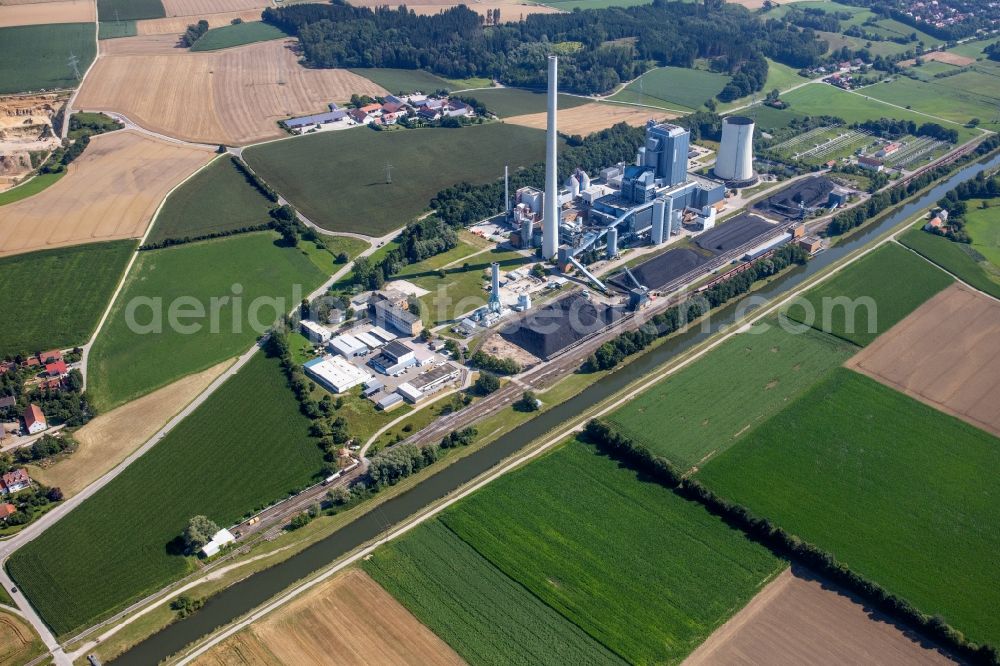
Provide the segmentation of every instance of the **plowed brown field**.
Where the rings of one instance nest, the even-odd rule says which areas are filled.
[[[560,132],[571,135],[576,134],[583,136],[604,129],[620,122],[624,122],[634,126],[643,126],[652,116],[659,120],[675,118],[677,114],[620,105],[589,103],[558,112],[558,126]],[[546,112],[505,118],[505,122],[540,129],[546,128]]]
[[[933,51],[921,55],[921,59],[925,61],[937,61],[953,65],[959,67],[963,67],[975,63],[975,59],[945,51]],[[916,64],[916,59],[912,59],[897,63],[902,67],[910,67]]]
[[[849,360],[846,365],[940,410],[1000,437],[1000,302],[960,284],[956,284],[940,292]]]
[[[30,662],[32,658],[44,651],[44,647],[28,624],[21,618],[12,613],[2,612],[0,616],[0,666],[14,666]]]
[[[0,1],[0,27],[61,23],[91,22],[96,20],[95,3],[89,0],[57,0],[59,1],[31,4],[8,4]]]
[[[204,19],[208,22],[210,28],[220,27],[230,25],[233,19],[238,18],[246,22],[258,21],[261,17],[261,9],[253,9],[241,11],[206,15],[200,15],[196,17],[178,17],[142,20],[137,21],[137,35],[154,35],[167,34],[180,35],[185,32],[187,26],[198,20]]]
[[[262,9],[272,5],[268,0],[163,0],[163,4],[167,17],[187,16],[200,18],[202,15],[226,12],[237,12],[252,9]]]
[[[345,70],[333,69],[306,69],[298,64],[296,55],[289,48],[295,40],[275,40],[217,52],[106,56],[99,58],[80,91],[75,106],[89,110],[119,111],[141,126],[160,133],[192,141],[240,145],[285,135],[276,125],[277,121],[294,115],[322,111],[329,101],[346,101],[353,94],[385,95],[386,91],[370,81]]]
[[[867,664],[887,666],[912,666],[950,664],[956,663],[931,647],[914,641],[895,625],[878,616],[874,616],[853,598],[825,585],[808,574],[799,575],[787,569],[754,597],[749,604],[716,631],[683,662],[682,666],[755,666],[761,664],[772,666],[796,666],[830,664]]]
[[[363,572],[353,569],[331,579],[259,622],[219,644],[196,660],[196,666],[274,665],[303,666],[335,663],[339,666],[378,664],[382,666],[407,665],[459,665],[465,663],[452,649],[423,625],[398,602]]]
[[[72,163],[66,176],[35,196],[4,206],[0,215],[0,256],[104,240],[142,237],[155,210],[171,188],[214,156],[211,150],[187,147],[154,139],[134,131],[122,130],[93,138],[82,156]]]

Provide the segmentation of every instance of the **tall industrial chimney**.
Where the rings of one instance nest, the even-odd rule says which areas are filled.
[[[509,170],[508,165],[505,164],[504,177],[504,204],[505,220],[509,222],[511,218],[511,209],[509,193]]]
[[[548,58],[548,95],[546,151],[546,167],[543,224],[542,254],[545,259],[551,259],[557,255],[559,241],[559,219],[557,157],[557,94],[558,58],[551,54]]]
[[[500,298],[500,276],[499,263],[493,262],[491,265],[491,290],[488,302],[488,308],[491,312],[498,313],[502,312],[502,304]]]

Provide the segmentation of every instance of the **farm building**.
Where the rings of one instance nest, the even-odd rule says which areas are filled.
[[[233,534],[226,529],[220,529],[202,549],[202,554],[206,557],[211,557],[219,553],[222,548],[227,545],[235,542],[235,538]]]
[[[284,124],[290,129],[295,130],[300,130],[320,125],[344,121],[348,116],[347,111],[336,109],[330,112],[287,119]]]
[[[27,472],[24,468],[20,468],[4,473],[0,479],[2,482],[2,492],[5,494],[13,494],[30,486],[31,480]]]
[[[35,434],[46,430],[48,427],[45,416],[40,408],[35,404],[30,404],[23,415],[25,428],[29,434]]]
[[[334,393],[342,393],[354,387],[374,379],[370,374],[350,363],[340,356],[327,356],[319,359],[313,359],[303,365],[306,374]]]
[[[323,344],[329,341],[332,335],[330,331],[316,322],[306,320],[302,320],[300,324],[301,331],[310,341],[316,344]]]

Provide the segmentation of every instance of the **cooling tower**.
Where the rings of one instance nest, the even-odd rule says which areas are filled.
[[[549,56],[548,61],[547,131],[546,142],[545,186],[542,249],[543,258],[550,259],[556,256],[559,243],[559,217],[557,161],[557,91],[558,61],[556,56]]]
[[[714,170],[716,176],[727,181],[749,181],[753,179],[753,163],[752,144],[754,128],[754,121],[748,117],[740,116],[730,116],[723,119],[721,141]]]

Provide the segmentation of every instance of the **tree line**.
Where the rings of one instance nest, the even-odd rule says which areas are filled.
[[[972,240],[965,228],[965,221],[964,217],[968,210],[967,200],[976,198],[991,199],[1000,196],[1000,177],[994,175],[988,178],[984,171],[980,171],[974,179],[961,183],[947,193],[938,203],[940,207],[948,211],[947,230],[940,228],[931,229],[932,233],[943,236],[955,242],[970,244]],[[989,205],[984,201],[982,205],[985,209]]]
[[[744,8],[733,4],[654,1],[651,5],[624,8],[616,7],[547,15],[534,14],[517,23],[486,25],[482,16],[462,5],[434,15],[420,16],[402,6],[398,9],[354,7],[341,0],[326,4],[304,4],[264,10],[263,20],[299,37],[306,61],[314,67],[387,67],[427,70],[448,78],[490,77],[515,86],[539,88],[545,86],[545,58],[562,43],[575,42],[584,47],[561,55],[560,86],[565,90],[583,94],[606,92],[623,81],[631,80],[654,64],[692,67],[696,59],[705,58],[721,63],[728,74],[739,78],[729,95],[749,84],[759,90],[766,74],[765,55],[796,68],[812,65],[825,54],[826,46],[811,29],[804,30],[781,21],[762,21]]]
[[[585,373],[611,369],[626,358],[643,350],[657,339],[670,335],[713,309],[750,290],[755,282],[782,271],[793,263],[804,264],[808,258],[806,252],[797,245],[790,244],[777,249],[771,256],[755,261],[752,266],[738,274],[717,284],[653,317],[637,329],[624,332],[613,339],[602,344],[584,363],[582,369]]]
[[[906,600],[893,594],[877,583],[852,570],[830,553],[798,537],[766,518],[760,518],[746,507],[723,498],[696,479],[687,477],[668,460],[651,452],[648,448],[619,433],[607,424],[597,420],[590,420],[581,439],[595,446],[598,450],[671,490],[681,497],[698,503],[732,527],[741,531],[749,538],[771,549],[776,555],[804,565],[831,581],[862,597],[877,609],[921,632],[971,663],[995,666],[1000,663],[1000,656],[993,645],[974,643],[938,616],[927,616]]]
[[[457,232],[436,216],[428,216],[408,224],[396,239],[398,246],[389,251],[381,260],[376,262],[369,257],[358,257],[355,261],[353,269],[353,278],[355,283],[372,290],[380,289],[390,277],[397,274],[407,265],[418,262],[456,247],[458,243]]]

